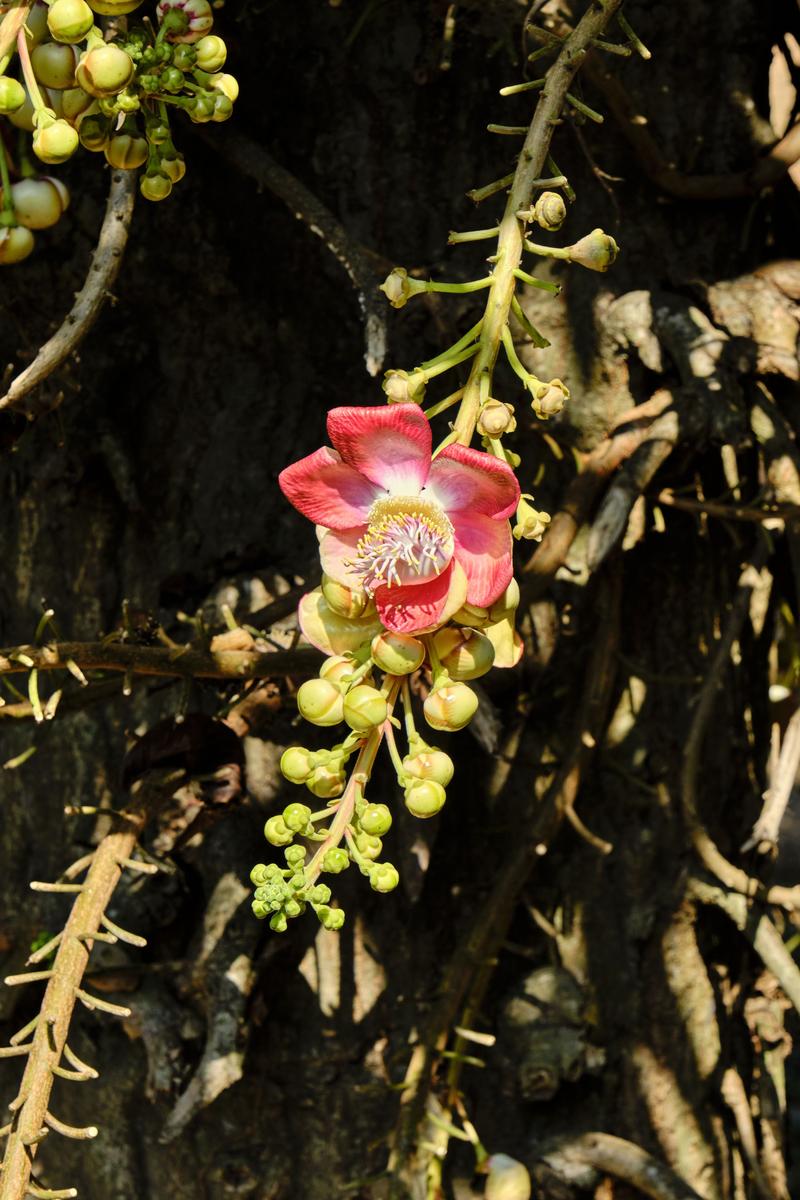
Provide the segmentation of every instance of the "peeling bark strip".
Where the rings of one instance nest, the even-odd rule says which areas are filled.
[[[132,646],[118,644],[65,642],[41,646],[24,645],[0,650],[0,675],[30,671],[70,670],[76,665],[83,670],[129,671],[135,674],[192,678],[236,679],[267,678],[290,673],[316,672],[320,659],[319,652],[311,648],[263,653],[255,650],[229,651],[199,651],[183,645],[174,649]]]

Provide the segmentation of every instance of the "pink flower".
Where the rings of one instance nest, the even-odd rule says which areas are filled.
[[[325,530],[319,548],[325,574],[349,588],[365,590],[373,597],[383,626],[399,632],[425,632],[445,622],[464,602],[486,608],[502,595],[512,578],[512,540],[508,517],[516,510],[520,488],[510,467],[487,453],[452,444],[431,460],[431,426],[415,403],[366,408],[342,407],[328,413],[328,433],[335,449],[325,447],[285,469],[278,478],[284,494],[300,512]]]

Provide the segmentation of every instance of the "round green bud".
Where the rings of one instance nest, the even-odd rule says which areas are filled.
[[[52,0],[48,10],[47,22],[50,33],[57,42],[71,44],[81,42],[92,28],[94,24],[94,13],[85,0]]]
[[[89,151],[96,152],[103,151],[108,140],[110,124],[107,118],[99,114],[86,115],[80,122],[78,129],[80,144]]]
[[[358,851],[363,857],[374,861],[379,857],[383,847],[381,839],[378,837],[362,831],[355,835],[355,844]]]
[[[277,815],[268,819],[264,827],[264,836],[269,843],[275,846],[284,846],[293,841],[294,834],[288,827],[282,816]]]
[[[124,133],[119,133],[111,137],[107,142],[104,148],[104,152],[107,162],[113,167],[123,169],[133,169],[142,166],[147,160],[149,151],[147,142],[145,138]]]
[[[343,910],[339,909],[331,909],[326,906],[322,906],[317,910],[317,914],[323,927],[327,930],[332,931],[337,931],[342,928],[345,920],[345,914]]]
[[[178,93],[183,89],[184,83],[184,75],[178,68],[171,66],[164,69],[160,78],[161,87],[165,90],[171,93]]]
[[[562,196],[558,193],[550,191],[544,191],[540,195],[535,204],[532,211],[533,220],[537,222],[543,229],[554,232],[560,229],[566,217],[566,205]]]
[[[207,123],[214,119],[215,106],[215,102],[211,94],[206,95],[197,95],[191,105],[186,108],[187,113],[193,123]]]
[[[438,631],[434,636],[434,646],[442,667],[447,671],[453,681],[463,681],[479,678],[490,670],[494,662],[495,650],[491,640],[484,634],[474,628],[450,626]]]
[[[359,684],[350,690],[344,698],[343,708],[345,722],[356,732],[365,733],[382,724],[386,721],[388,711],[385,697],[375,688],[367,684]]]
[[[382,893],[386,893],[395,889],[399,883],[399,873],[392,863],[387,863],[377,864],[372,870],[369,877],[370,885],[375,891]]]
[[[290,888],[297,892],[304,890],[306,886],[306,877],[304,872],[301,867],[298,871],[289,878],[288,883]]]
[[[170,140],[171,134],[169,125],[156,119],[147,122],[145,131],[147,139],[151,144],[160,146]]]
[[[291,782],[299,785],[306,782],[314,769],[314,755],[304,747],[294,746],[287,749],[283,754],[280,761],[280,769],[285,778]]]
[[[93,11],[99,15],[112,16],[116,16],[125,15],[136,10],[144,0],[89,0],[89,4]]]
[[[618,246],[613,238],[600,229],[596,228],[569,248],[569,261],[574,262],[588,269],[598,272],[605,272],[615,261],[619,250]]]
[[[182,154],[178,154],[173,158],[162,158],[160,162],[161,171],[167,176],[172,184],[179,182],[185,176],[186,172],[185,160]]]
[[[326,800],[333,799],[341,795],[346,785],[346,778],[343,771],[338,767],[325,764],[316,768],[306,782],[307,787],[311,793],[320,799]]]
[[[79,87],[73,87],[65,90],[62,96],[62,114],[70,123],[75,124],[88,110],[95,103],[94,98]]]
[[[478,706],[478,697],[465,683],[457,682],[442,686],[430,692],[424,703],[423,710],[426,720],[431,727],[440,730],[453,732],[461,729],[467,725],[474,715]]]
[[[221,123],[228,120],[233,115],[233,103],[226,95],[218,94],[214,102],[212,120],[217,123]]]
[[[381,670],[394,675],[406,675],[412,673],[420,667],[425,660],[426,648],[420,640],[407,634],[385,631],[373,638],[371,645],[371,656],[377,667]]]
[[[296,699],[299,712],[309,722],[319,726],[330,726],[342,722],[344,702],[340,689],[333,683],[326,679],[319,678],[305,681],[298,690]]]
[[[35,0],[31,7],[25,22],[26,34],[30,51],[45,39],[49,33],[47,21],[48,13],[48,6],[44,0]]]
[[[325,679],[339,687],[343,693],[347,688],[346,677],[351,676],[358,667],[351,655],[334,655],[325,660],[319,670],[319,677]]]
[[[215,35],[206,35],[195,43],[194,49],[196,53],[196,64],[199,69],[206,72],[216,72],[221,70],[225,63],[227,55],[227,48],[223,39]]]
[[[454,765],[452,759],[444,752],[435,748],[429,748],[418,753],[406,756],[403,761],[403,766],[405,773],[415,779],[424,781],[431,780],[445,788],[451,781],[454,774]]]
[[[276,912],[270,919],[270,928],[276,932],[285,932],[288,924],[286,915],[282,912]]]
[[[406,808],[417,818],[424,819],[435,816],[440,812],[446,801],[446,793],[443,786],[432,780],[420,780],[411,784],[406,788],[404,796]]]
[[[197,58],[197,53],[194,46],[180,44],[175,47],[173,58],[173,63],[180,71],[187,72],[193,69],[196,64]]]
[[[33,134],[33,148],[34,152],[40,160],[49,164],[56,164],[66,161],[74,152],[79,144],[78,133],[68,122],[59,118],[48,125],[40,127]]]
[[[307,805],[297,802],[292,802],[284,810],[282,816],[284,822],[287,828],[296,833],[301,831],[307,827],[311,814],[311,810]]]
[[[139,97],[129,89],[125,89],[116,96],[116,103],[120,112],[125,113],[131,113],[139,111],[141,104]]]
[[[296,899],[289,899],[284,906],[284,913],[289,918],[296,918],[304,911],[305,905]]]
[[[258,900],[254,900],[251,904],[251,908],[254,916],[258,919],[264,919],[270,914],[270,908],[264,901]]]
[[[218,73],[213,75],[206,81],[209,88],[220,92],[224,95],[233,103],[237,100],[239,93],[239,84],[235,77],[229,74]]]
[[[323,871],[327,873],[338,874],[345,870],[350,864],[350,858],[346,850],[340,847],[333,847],[326,851],[323,857],[321,866]]]
[[[292,845],[287,847],[284,853],[288,865],[293,868],[296,868],[303,865],[306,855],[306,851],[305,847],[298,845]]]
[[[390,829],[392,822],[392,817],[389,808],[383,804],[368,804],[359,817],[359,823],[361,828],[365,833],[379,837],[385,835]]]
[[[313,888],[309,894],[309,899],[317,904],[328,904],[331,898],[331,890],[326,884],[318,884]]]
[[[0,231],[0,265],[13,265],[24,260],[32,252],[34,245],[34,237],[30,230],[21,226],[1,226]]]
[[[24,87],[16,80],[6,76],[0,76],[0,115],[7,115],[20,109],[25,102],[26,94]]]
[[[71,45],[63,45],[56,42],[43,42],[31,52],[31,62],[37,81],[46,87],[60,90],[74,87],[78,53]]]
[[[111,97],[124,90],[130,82],[134,73],[134,63],[128,54],[120,47],[112,43],[106,43],[102,45],[95,45],[81,56],[76,71],[77,84],[94,97]]]
[[[264,864],[258,864],[253,867],[250,873],[250,879],[253,884],[258,887],[266,883],[269,878],[267,871],[267,866]]]
[[[32,230],[38,230],[48,228],[56,224],[68,203],[69,195],[65,187],[46,177],[22,179],[11,186],[11,196],[18,224]]]
[[[370,599],[365,591],[359,590],[353,590],[323,574],[321,585],[323,594],[330,608],[338,615],[351,619],[363,616],[370,603]]]

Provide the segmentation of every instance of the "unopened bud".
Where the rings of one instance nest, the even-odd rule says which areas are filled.
[[[368,834],[380,837],[384,836],[391,828],[392,818],[389,808],[384,804],[368,804],[358,818],[361,829]]]
[[[533,208],[532,213],[534,221],[545,230],[556,231],[560,228],[566,218],[566,205],[562,196],[558,193],[546,191],[540,195]]]
[[[121,133],[113,136],[109,139],[104,148],[105,158],[112,167],[123,169],[134,169],[144,164],[147,160],[149,152],[147,140],[142,137]]]
[[[342,928],[345,920],[345,914],[343,910],[339,909],[332,909],[322,905],[317,911],[320,922],[325,929],[331,931],[337,931]]]
[[[33,151],[42,161],[52,165],[66,161],[75,151],[79,143],[78,134],[65,120],[59,119],[38,128],[33,135]]]
[[[521,596],[519,586],[516,580],[512,579],[504,593],[495,600],[488,611],[488,621],[493,623],[499,620],[507,613],[516,609],[519,605]]]
[[[58,42],[71,44],[81,42],[94,25],[94,13],[85,0],[52,0],[48,11],[47,24],[53,38]]]
[[[331,847],[324,855],[322,861],[321,868],[324,872],[328,873],[339,874],[350,866],[350,858],[346,850],[340,847]]]
[[[424,399],[426,388],[426,380],[423,372],[417,371],[410,373],[406,371],[392,369],[385,372],[382,388],[386,395],[388,403],[414,403],[421,404]]]
[[[306,786],[313,795],[324,800],[333,799],[341,795],[346,785],[346,778],[342,770],[330,765],[321,765],[315,769],[306,781]]]
[[[477,422],[477,431],[483,436],[493,438],[499,437],[505,433],[513,432],[516,428],[516,422],[513,406],[490,397],[480,409]]]
[[[231,103],[235,103],[239,95],[240,90],[238,81],[233,75],[225,73],[217,73],[210,76],[206,82],[208,87],[214,91],[222,93]]]
[[[311,810],[307,805],[297,802],[292,802],[283,811],[282,816],[287,828],[295,833],[302,832],[308,825],[309,818],[311,815]]]
[[[292,842],[294,836],[291,830],[287,826],[282,816],[277,815],[268,819],[264,828],[264,836],[269,843],[275,846],[283,846]]]
[[[435,748],[427,748],[417,753],[410,754],[403,759],[403,767],[405,774],[415,779],[423,781],[432,781],[445,788],[451,781],[454,774],[454,765],[452,759],[444,752]]]
[[[159,23],[167,23],[168,29],[166,36],[168,41],[175,43],[195,43],[210,31],[213,25],[213,14],[208,0],[159,0],[157,11]]]
[[[91,107],[95,102],[94,98],[79,87],[73,87],[65,90],[62,97],[62,114],[70,123],[75,124]]]
[[[453,732],[461,729],[467,725],[474,715],[478,706],[478,697],[464,682],[447,683],[431,691],[424,703],[423,709],[426,720],[430,726],[436,729]]]
[[[359,684],[350,690],[344,698],[343,708],[345,722],[356,732],[365,733],[385,722],[387,717],[387,706],[385,697],[375,688],[366,684]]]
[[[377,836],[361,831],[354,838],[356,848],[363,857],[373,861],[379,857],[383,847],[381,839]]]
[[[382,893],[386,893],[395,889],[399,883],[399,873],[393,864],[386,862],[381,864],[377,864],[370,873],[369,879],[371,887],[376,891]]]
[[[441,664],[453,681],[466,681],[484,676],[491,668],[494,660],[494,649],[490,640],[475,628],[448,626],[434,635],[434,645]]]
[[[88,0],[90,6],[95,13],[106,16],[117,16],[129,14],[139,8],[143,0]]]
[[[310,751],[303,747],[295,746],[287,749],[283,754],[280,761],[280,769],[285,778],[291,782],[299,785],[305,783],[315,768],[314,757]]]
[[[109,97],[121,92],[128,84],[134,75],[134,63],[128,54],[120,47],[112,43],[106,43],[102,45],[96,45],[81,56],[75,74],[78,85],[86,92],[96,97]]]
[[[330,608],[339,615],[351,619],[361,617],[371,602],[366,592],[352,589],[323,574],[321,586],[323,594]]]
[[[375,636],[371,644],[371,652],[372,660],[380,670],[395,675],[409,675],[420,667],[425,659],[426,652],[425,645],[418,639],[408,634],[386,631]]]
[[[165,173],[156,173],[143,175],[139,184],[139,189],[142,196],[149,201],[158,202],[167,198],[172,190],[172,181]]]
[[[597,228],[568,248],[569,260],[591,270],[598,272],[605,272],[615,262],[619,249],[614,239],[609,235]]]
[[[406,269],[399,267],[392,270],[380,288],[384,293],[391,305],[396,308],[402,308],[412,296],[426,290],[424,282],[416,280],[410,278]]]
[[[31,61],[36,78],[39,83],[47,87],[59,90],[72,88],[75,83],[75,74],[79,56],[77,50],[71,45],[62,45],[56,42],[45,42],[36,47],[31,54]]]
[[[546,383],[532,377],[527,385],[533,397],[531,408],[540,419],[547,419],[558,414],[563,410],[565,402],[569,399],[569,391],[560,379],[553,379]]]
[[[17,222],[31,230],[38,230],[48,228],[56,224],[68,203],[69,195],[65,187],[57,185],[56,181],[44,177],[21,180],[11,186],[11,195]]]
[[[93,152],[103,151],[108,140],[110,124],[107,118],[99,114],[90,114],[81,119],[78,128],[80,143],[86,149]]]
[[[303,683],[297,693],[297,707],[302,716],[311,723],[321,726],[329,726],[339,724],[343,718],[343,698],[340,689],[331,681],[324,679],[312,679]]]
[[[0,265],[12,265],[22,261],[30,254],[34,246],[34,237],[30,230],[21,226],[1,226],[0,231]]]
[[[166,175],[172,185],[177,183],[185,176],[186,172],[185,160],[183,154],[178,154],[174,157],[170,158],[165,157],[160,160],[160,164],[161,172]]]
[[[25,102],[26,93],[21,83],[16,80],[6,76],[0,76],[0,115],[7,115],[20,109]]]
[[[405,804],[410,813],[420,819],[425,819],[435,816],[441,811],[446,801],[446,793],[444,787],[433,780],[413,782],[406,789],[404,795]]]
[[[515,539],[520,539],[540,541],[551,520],[550,514],[537,511],[524,496],[519,502],[516,513],[516,522],[512,531]]]
[[[215,35],[208,35],[199,39],[194,46],[196,54],[196,66],[201,70],[210,73],[220,71],[225,63],[227,55],[227,48],[223,39]]]

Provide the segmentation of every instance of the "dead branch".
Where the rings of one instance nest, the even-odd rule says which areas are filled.
[[[713,501],[699,500],[677,495],[670,489],[664,489],[657,494],[656,501],[660,505],[691,513],[708,515],[723,520],[739,521],[757,523],[774,522],[777,527],[786,519],[800,520],[800,506],[795,505],[766,503],[763,507],[754,507],[738,504],[727,504]]]
[[[656,1159],[639,1146],[627,1140],[602,1132],[589,1132],[561,1145],[554,1151],[544,1156],[544,1160],[557,1172],[568,1170],[571,1164],[582,1164],[622,1180],[653,1200],[701,1200],[700,1196],[665,1164]]]
[[[750,1104],[741,1076],[735,1068],[729,1067],[724,1073],[721,1085],[721,1093],[734,1117],[743,1154],[752,1175],[756,1189],[763,1200],[784,1200],[782,1195],[774,1191],[763,1171],[759,1159],[756,1135]]]
[[[112,177],[106,209],[98,241],[84,285],[76,295],[75,303],[58,330],[39,350],[34,360],[11,383],[5,395],[0,398],[0,410],[11,409],[22,412],[31,420],[53,406],[49,403],[45,406],[30,400],[24,403],[26,397],[64,362],[90,330],[109,295],[120,268],[132,218],[136,188],[136,171],[114,171]]]
[[[749,837],[741,847],[742,853],[756,847],[761,854],[774,852],[778,842],[780,828],[797,776],[800,765],[800,708],[793,713],[788,723],[782,740],[777,762],[767,791],[764,796],[764,805]]]

